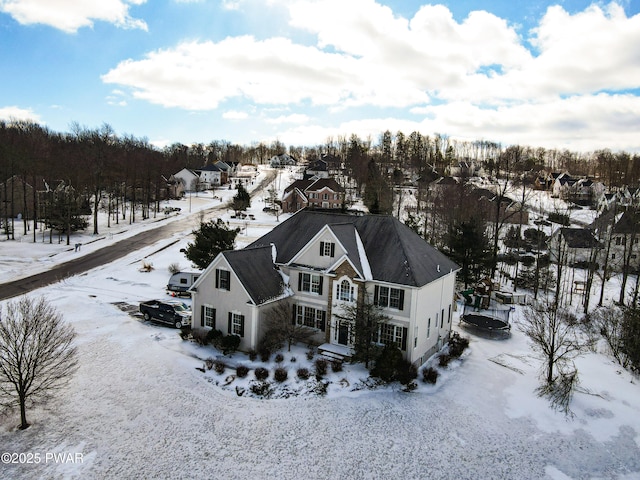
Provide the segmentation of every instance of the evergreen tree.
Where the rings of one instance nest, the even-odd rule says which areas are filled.
[[[220,219],[216,219],[205,223],[201,223],[199,229],[193,232],[195,239],[194,243],[189,243],[186,249],[185,255],[197,268],[204,269],[209,265],[220,252],[234,249],[235,243],[235,239],[239,231],[239,228],[231,229]]]
[[[238,183],[237,194],[233,198],[233,207],[235,211],[243,211],[250,207],[251,203],[251,199],[249,194],[242,184]]]
[[[461,276],[466,288],[471,281],[477,280],[480,274],[488,265],[491,259],[491,249],[488,238],[484,231],[484,224],[473,217],[468,220],[453,225],[449,231],[448,240],[449,253],[452,259],[461,266]]]

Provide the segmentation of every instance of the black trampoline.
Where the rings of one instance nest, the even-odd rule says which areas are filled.
[[[462,321],[476,327],[488,330],[510,330],[509,315],[512,308],[479,309],[471,305],[465,305],[463,314],[460,317]]]

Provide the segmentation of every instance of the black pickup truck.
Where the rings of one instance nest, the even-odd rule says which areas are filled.
[[[141,302],[139,307],[140,311],[143,315],[145,320],[154,320],[172,325],[176,328],[181,328],[191,325],[191,309],[184,303],[177,300],[150,300],[145,302]]]

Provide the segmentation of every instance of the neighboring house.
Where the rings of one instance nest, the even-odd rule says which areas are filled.
[[[609,261],[611,266],[616,270],[622,270],[626,261],[634,270],[640,266],[640,245],[638,245],[640,236],[640,218],[638,214],[634,214],[630,209],[620,215],[613,228],[609,253]]]
[[[195,171],[199,174],[199,179],[200,183],[204,189],[210,189],[222,185],[222,172],[220,168],[216,165],[208,165]]]
[[[180,181],[183,186],[183,191],[197,191],[199,188],[199,181],[200,177],[193,169],[184,168],[172,176],[174,180]]]
[[[377,339],[379,343],[395,343],[408,361],[417,365],[422,364],[443,345],[450,333],[454,300],[457,265],[392,216],[370,215],[361,216],[302,210],[244,249],[219,254],[199,278],[192,288],[193,304],[193,327],[219,328],[226,334],[240,335],[242,350],[256,349],[265,329],[265,323],[269,310],[282,301],[288,301],[292,312],[292,321],[313,329],[320,351],[341,352],[348,358],[354,341],[355,326],[343,316],[345,309],[360,302],[374,302],[391,319],[380,326]]]
[[[229,177],[230,187],[235,188],[241,183],[245,187],[253,183],[258,174],[257,167],[252,164],[245,164],[237,167],[233,173]]]
[[[551,196],[557,198],[565,199],[567,198],[572,186],[576,183],[577,180],[572,178],[568,173],[562,173],[557,176],[554,180],[551,189]]]
[[[600,263],[603,245],[597,239],[593,234],[592,230],[585,228],[578,228],[562,227],[553,232],[549,240],[549,252],[551,261],[564,264],[571,266],[582,263],[589,262],[593,259],[596,263]],[[598,251],[594,258],[593,255],[594,248]]]
[[[319,178],[329,178],[329,175],[327,163],[325,160],[317,160],[309,165],[304,174],[304,180],[312,177]]]
[[[295,181],[284,190],[282,200],[282,208],[284,213],[294,212],[307,207],[312,208],[335,209],[340,209],[344,207],[345,193],[345,189],[341,186],[332,178],[319,178],[313,177],[308,179]]]
[[[297,164],[296,160],[292,157],[285,153],[273,156],[270,160],[270,166],[277,168],[288,166],[293,166]]]
[[[220,170],[221,174],[221,178],[220,182],[221,184],[225,184],[229,182],[229,177],[233,170],[231,165],[230,165],[225,162],[221,161],[217,161],[214,165]]]
[[[0,184],[0,219],[9,218],[21,217],[29,218],[34,213],[28,210],[33,210],[33,198],[34,194],[32,185],[24,181],[22,177],[15,175]],[[42,186],[42,181],[38,183]]]
[[[579,205],[588,206],[594,206],[598,205],[600,198],[604,195],[605,187],[601,182],[595,182],[590,179],[586,178],[576,180],[569,188],[564,199]]]

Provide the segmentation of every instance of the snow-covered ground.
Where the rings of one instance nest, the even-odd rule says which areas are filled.
[[[540,364],[517,325],[521,311],[516,309],[512,334],[505,338],[467,332],[455,318],[453,327],[471,339],[470,347],[461,358],[442,370],[435,386],[420,382],[417,390],[407,394],[398,387],[362,388],[366,375],[361,365],[345,365],[343,372],[329,372],[327,394],[305,393],[312,386],[294,378],[296,369],[309,364],[302,346],[282,354],[290,375],[285,384],[290,397],[280,394],[269,400],[237,394],[235,386],[246,387],[254,372],[242,380],[233,378],[231,365],[258,366],[240,352],[224,359],[229,367],[221,374],[200,371],[206,358],[220,356],[219,351],[181,340],[175,329],[143,321],[114,306],[115,301],[136,305],[139,300],[164,296],[169,264],[190,265],[179,251],[191,239],[186,234],[132,253],[123,259],[34,292],[49,299],[77,329],[80,369],[54,405],[27,411],[31,428],[19,432],[17,412],[0,418],[0,453],[40,453],[40,464],[1,464],[0,479],[60,478],[271,478],[284,479],[365,478],[376,479],[417,478],[452,479],[640,479],[640,388],[638,380],[601,353],[590,353],[578,360],[581,384],[571,406],[575,416],[572,420],[550,409],[547,400],[536,397]],[[72,246],[0,241],[0,275],[5,279],[34,272],[148,227],[141,222],[91,243],[91,236],[71,240]],[[264,204],[258,194],[251,210],[256,217],[237,238],[241,247],[271,229],[277,219],[262,212]],[[191,198],[195,223],[197,211],[221,203],[209,197]],[[140,260],[145,257],[156,268],[150,272],[140,272]],[[46,453],[70,454],[57,463]],[[188,215],[188,200],[183,200],[181,216]],[[73,243],[83,242],[81,252],[74,252]],[[273,356],[268,365],[272,382]]]

